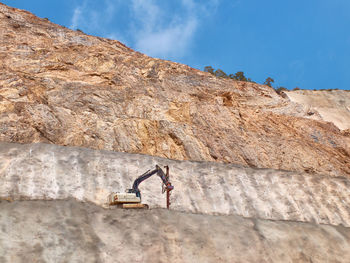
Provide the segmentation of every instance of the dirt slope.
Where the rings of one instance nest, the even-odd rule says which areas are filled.
[[[121,42],[89,36],[54,24],[44,19],[39,19],[30,13],[0,4],[0,141],[25,143],[40,142],[146,154],[181,160],[196,160],[234,163],[254,167],[279,169],[340,176],[350,174],[350,134],[342,133],[334,124],[318,120],[310,120],[304,107],[276,94],[274,90],[266,86],[216,78],[211,75],[180,64],[151,58],[127,48]]]
[[[160,209],[154,209],[145,211],[106,210],[88,203],[82,203],[72,200],[44,201],[0,202],[0,259],[1,263],[24,262],[176,262],[333,262],[350,262],[350,229],[339,226],[319,225],[308,223],[256,220],[249,219],[237,216],[216,216],[193,214],[188,214]]]

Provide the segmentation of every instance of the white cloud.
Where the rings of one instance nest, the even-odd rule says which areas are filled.
[[[179,12],[173,14],[170,10],[161,9],[161,4],[154,0],[133,0],[133,17],[137,20],[133,23],[139,25],[134,27],[134,41],[136,49],[148,55],[169,59],[184,56],[189,50],[197,29],[201,21],[201,15],[206,15],[208,7],[212,8],[217,5],[217,0],[208,1],[207,4],[199,4],[192,0],[182,0],[178,2],[181,7]]]
[[[77,6],[74,10],[73,15],[71,20],[71,24],[70,29],[84,28],[88,28],[94,30],[100,29],[106,26],[112,19],[115,13],[116,7],[120,0],[104,0],[101,4],[102,10],[94,10],[89,7],[94,5],[92,5],[93,1],[89,0],[84,0],[81,5]]]
[[[144,1],[142,0],[132,0],[132,15],[134,20],[134,24],[136,22],[141,22],[142,25],[143,23],[143,30],[150,31],[156,24],[157,20],[161,19],[161,15],[162,15],[160,8],[155,4],[153,0]]]
[[[195,19],[188,19],[182,23],[176,24],[175,23],[163,28],[156,30],[144,31],[142,30],[137,33],[135,42],[135,48],[140,51],[149,55],[159,57],[165,58],[170,57],[178,57],[184,55],[187,51],[192,40],[196,29],[199,22]]]
[[[70,27],[71,29],[75,29],[77,28],[81,18],[82,12],[82,8],[79,6],[74,9],[74,10],[72,19]]]
[[[178,58],[188,53],[190,49],[197,30],[203,19],[215,12],[219,0],[213,0],[205,1],[205,5],[197,0],[179,0],[170,3],[178,5],[173,11],[170,7],[171,5],[168,1],[154,0],[131,0],[127,1],[119,0],[107,0],[101,1],[100,9],[94,10],[90,8],[92,0],[84,0],[82,4],[74,9],[70,27],[74,29],[78,28],[87,29],[91,32],[96,32],[107,37],[116,39],[120,41],[129,43],[135,49],[148,55],[168,59]],[[105,30],[113,21],[117,14],[118,8],[122,4],[127,7],[129,19],[126,23],[118,22],[121,25],[111,31]]]

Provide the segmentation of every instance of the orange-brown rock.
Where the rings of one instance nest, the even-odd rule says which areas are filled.
[[[304,106],[277,94],[272,88],[256,84],[217,78],[207,73],[179,64],[149,57],[134,51],[117,41],[90,36],[54,24],[30,13],[0,4],[0,141],[25,143],[38,142],[48,142],[60,145],[82,146],[91,148],[147,154],[182,160],[199,160],[237,163],[254,167],[281,169],[333,175],[350,175],[350,138],[348,132],[342,131],[330,122],[308,119],[308,111]]]

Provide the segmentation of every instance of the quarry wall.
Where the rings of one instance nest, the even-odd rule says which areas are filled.
[[[72,199],[49,201],[28,201],[0,202],[0,263],[25,262],[111,262],[115,263],[134,262],[149,262],[153,263],[168,262],[277,262],[350,262],[350,229],[342,226],[320,225],[308,223],[251,219],[233,215],[226,216],[185,213],[161,209],[143,210],[109,210],[87,203],[82,203]]]
[[[350,129],[350,92],[343,90],[314,91],[310,90],[298,90],[296,91],[292,91],[284,92],[288,97],[291,101],[302,105],[309,114],[308,118],[319,119],[333,123],[341,130],[345,130]]]
[[[153,169],[157,163],[161,166],[168,165],[170,169],[170,178],[175,188],[171,196],[171,209],[180,211],[216,215],[240,215],[246,217],[275,220],[287,220],[325,224],[350,226],[350,179],[343,177],[333,177],[267,169],[253,169],[235,165],[205,162],[175,161],[146,155],[101,151],[75,147],[65,147],[46,144],[29,144],[25,145],[9,143],[0,143],[0,195],[3,199],[20,200],[45,200],[73,198],[78,200],[91,202],[101,206],[106,206],[108,194],[112,192],[122,192],[131,187],[134,179],[149,169]],[[161,195],[161,180],[156,175],[140,184],[143,202],[149,204],[151,208],[165,207],[165,195]]]

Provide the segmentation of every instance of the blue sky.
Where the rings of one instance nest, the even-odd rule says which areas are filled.
[[[275,80],[274,86],[283,86],[290,89],[297,87],[304,89],[350,89],[350,0],[344,0],[225,0],[82,0],[30,0],[0,0],[4,4],[29,11],[40,17],[47,17],[53,22],[74,29],[80,29],[88,34],[116,39],[136,50],[151,56],[186,64],[195,68],[202,69],[208,65],[224,70],[227,74],[243,71],[246,76],[259,83],[263,83],[268,76]]]

